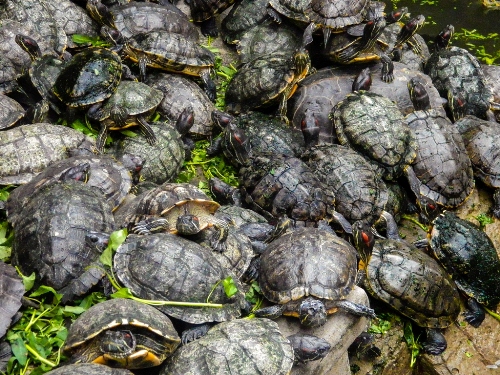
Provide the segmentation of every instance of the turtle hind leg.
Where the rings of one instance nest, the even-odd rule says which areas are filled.
[[[150,145],[155,145],[156,141],[157,143],[157,138],[148,122],[141,116],[137,116],[137,120],[139,123],[140,127],[144,134],[147,141]]]
[[[284,311],[285,311],[285,305],[271,305],[273,306],[269,306],[256,310],[254,313],[255,317],[258,317],[272,319],[276,319],[281,316],[282,316]]]
[[[473,327],[478,328],[485,319],[485,311],[474,298],[469,298],[467,301],[468,309],[463,314],[466,321]]]
[[[445,338],[440,330],[434,329],[427,329],[426,332],[427,334],[426,341],[422,343],[422,347],[424,352],[428,354],[435,355],[440,355],[447,347],[447,343]]]
[[[354,315],[361,316],[365,316],[371,318],[376,318],[376,314],[375,314],[374,310],[364,305],[356,303],[346,300],[340,300],[335,303],[335,307],[336,306]]]
[[[131,228],[131,232],[136,234],[143,235],[148,235],[154,233],[168,231],[170,227],[168,221],[164,218],[159,218],[151,217],[138,222]]]
[[[225,251],[227,247],[226,241],[228,236],[229,230],[229,226],[230,224],[234,225],[234,221],[228,216],[224,216],[223,218],[219,219],[213,219],[214,228],[216,229],[214,234],[210,238],[210,245],[212,249],[221,253]]]
[[[181,341],[182,345],[184,345],[188,343],[198,339],[205,335],[212,326],[214,324],[208,323],[203,323],[184,330],[181,335]]]

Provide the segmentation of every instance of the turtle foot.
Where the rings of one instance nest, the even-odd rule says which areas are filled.
[[[422,345],[423,351],[428,354],[435,355],[439,355],[444,352],[447,347],[447,343],[445,338],[441,332],[435,329],[427,329],[427,336],[426,340]]]
[[[143,235],[148,235],[152,233],[159,232],[167,229],[169,225],[167,220],[163,218],[156,218],[152,219],[146,219],[137,223],[132,227],[131,232],[136,234]]]
[[[465,319],[469,324],[475,328],[477,328],[481,325],[485,318],[485,312],[474,298],[469,298],[467,302],[469,309],[464,312],[463,315]]]
[[[198,325],[192,328],[187,329],[182,332],[181,337],[181,341],[182,345],[184,345],[188,343],[196,340],[200,338],[206,334],[211,327],[212,325],[208,323]]]

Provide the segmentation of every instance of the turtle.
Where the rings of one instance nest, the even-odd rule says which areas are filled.
[[[213,133],[214,124],[211,117],[211,114],[215,107],[204,91],[196,84],[184,76],[159,72],[159,73],[148,74],[145,83],[156,89],[161,90],[164,94],[163,99],[157,108],[159,113],[172,121],[176,120],[184,110],[190,106],[193,110],[194,122],[188,133],[191,138],[196,140],[201,139],[210,139]]]
[[[79,316],[69,327],[68,335],[63,348],[63,352],[71,357],[69,363],[97,363],[122,368],[133,369],[146,368],[160,365],[167,358],[173,353],[180,344],[180,339],[170,319],[156,308],[146,304],[128,299],[119,298],[101,302],[91,307]]]
[[[168,2],[160,4],[149,2],[130,2],[112,7],[108,7],[99,0],[89,0],[86,4],[86,8],[92,18],[94,18],[99,24],[108,26],[117,29],[124,38],[129,38],[138,33],[142,33],[157,30],[163,30],[180,34],[194,41],[198,41],[199,37],[197,28],[190,22],[187,16],[174,5]]]
[[[0,94],[0,129],[6,129],[11,127],[15,125],[25,115],[25,111],[23,107],[18,102],[11,98],[5,95]]]
[[[0,337],[4,336],[11,325],[15,321],[15,317],[22,305],[22,299],[25,292],[25,288],[21,278],[14,267],[9,264],[0,261],[0,293],[2,296],[2,303],[0,325]]]
[[[96,141],[96,147],[99,152],[103,152],[106,139],[110,130],[119,130],[138,125],[143,132],[148,143],[154,145],[156,141],[156,137],[147,120],[153,113],[163,98],[163,93],[159,90],[152,88],[144,83],[140,82],[122,80],[118,85],[115,91],[101,107],[88,113],[89,117],[100,122],[101,126],[101,130]]]
[[[426,241],[432,254],[442,266],[453,278],[459,290],[466,295],[469,309],[464,314],[465,320],[474,327],[479,327],[486,316],[480,304],[495,311],[497,305],[500,301],[500,286],[496,281],[500,276],[500,261],[494,245],[488,235],[476,225],[466,220],[460,218],[455,214],[449,211],[445,211],[434,220],[427,239],[418,243],[419,247]]]
[[[186,158],[186,153],[184,144],[182,137],[177,128],[170,123],[154,121],[149,124],[157,140],[155,145],[150,145],[146,138],[142,136],[134,137],[125,137],[119,140],[107,151],[117,159],[120,160],[127,155],[136,155],[142,160],[144,164],[141,170],[141,174],[142,178],[148,181],[160,184],[174,180],[180,171]]]
[[[158,233],[147,236],[128,236],[127,240],[116,251],[113,264],[116,278],[136,296],[145,299],[199,303],[205,303],[208,297],[210,303],[221,304],[219,307],[162,305],[157,308],[169,316],[195,326],[184,331],[181,335],[181,340],[184,344],[204,334],[213,322],[219,322],[238,318],[247,307],[241,285],[234,273],[221,265],[213,255],[212,251],[185,238],[168,233]],[[222,285],[222,279],[232,278],[238,292],[230,297],[226,294]],[[162,284],[162,288],[157,287]]]
[[[23,274],[37,273],[37,283],[52,287],[62,295],[62,301],[66,302],[85,293],[103,277],[104,272],[98,258],[107,244],[107,239],[114,228],[114,222],[110,207],[101,193],[79,181],[69,180],[40,188],[23,209],[16,227],[12,249],[12,264],[19,267]]]
[[[417,203],[421,208],[424,204],[420,202],[421,196],[429,199],[441,206],[449,208],[457,207],[463,203],[472,192],[474,188],[474,183],[472,165],[461,136],[456,127],[442,113],[429,108],[428,96],[424,86],[416,79],[411,79],[408,83],[408,89],[416,110],[405,118],[405,122],[411,130],[418,145],[416,157],[411,166],[405,170],[411,189],[417,198]]]
[[[334,106],[331,114],[339,143],[352,148],[365,156],[385,180],[393,180],[402,175],[404,170],[416,157],[416,142],[413,135],[404,122],[404,117],[395,103],[381,95],[364,90],[360,90],[349,94]]]
[[[226,17],[222,20],[220,29],[221,37],[225,43],[232,44],[236,44],[249,29],[265,21],[268,17],[267,8],[268,0],[242,0],[235,2]]]
[[[52,375],[98,375],[96,374],[105,375],[132,375],[133,373],[126,369],[121,369],[113,368],[103,365],[99,364],[87,363],[81,363],[79,364],[70,364],[62,366],[47,372],[47,374]]]
[[[402,314],[408,317],[418,325],[425,328],[427,332],[427,339],[422,344],[424,352],[434,355],[439,355],[446,349],[447,345],[445,338],[440,331],[454,323],[460,312],[460,297],[457,287],[451,278],[435,259],[399,237],[397,226],[392,216],[385,210],[382,214],[387,226],[386,234],[388,238],[374,240],[370,227],[361,221],[353,224],[353,235],[365,268],[363,284],[366,290],[373,296],[389,305]]]
[[[81,132],[71,128],[47,123],[35,123],[37,124],[24,125],[9,129],[0,132],[0,144],[2,149],[3,161],[0,168],[0,184],[6,185],[13,184],[24,184],[28,182],[52,162],[69,157],[68,150],[91,143],[91,140]]]
[[[218,36],[218,31],[215,18],[216,14],[220,14],[232,5],[236,0],[190,0],[186,3],[189,5],[191,17],[195,23],[200,23],[202,35],[215,37]]]
[[[461,135],[468,155],[472,164],[474,172],[474,176],[484,183],[487,186],[495,190],[493,197],[494,204],[492,210],[495,217],[500,218],[500,179],[500,166],[497,155],[498,145],[497,134],[500,129],[500,125],[496,122],[483,120],[471,115],[467,115],[454,123],[454,125],[458,130]]]
[[[362,220],[371,225],[378,219],[388,200],[388,191],[384,183],[365,159],[355,151],[347,147],[333,144],[324,144],[310,147],[301,157],[311,169],[315,171],[316,175],[328,188],[333,190],[336,198],[336,210],[346,218],[351,224],[358,220]]]
[[[355,285],[357,270],[356,249],[346,241],[327,230],[316,228],[299,228],[286,233],[270,243],[265,251],[261,256],[259,275],[259,285],[263,294],[273,305],[256,310],[254,314],[258,317],[276,318],[282,315],[298,317],[302,325],[309,327],[317,327],[326,323],[327,315],[336,312],[339,308],[356,315],[374,318],[375,314],[371,308],[347,300],[346,298]]]
[[[487,85],[491,88],[493,95],[493,99],[494,103],[500,103],[500,69],[497,65],[492,65],[480,64],[485,77]],[[495,118],[497,122],[500,122],[500,109],[493,105],[491,109],[494,111]]]
[[[271,320],[263,318],[256,319],[239,319],[227,322],[223,322],[212,328],[204,337],[180,348],[161,371],[161,375],[169,374],[174,375],[186,374],[199,375],[215,375],[236,372],[241,375],[260,374],[269,374],[282,375],[289,374],[294,363],[307,362],[311,360],[320,360],[328,354],[330,346],[326,341],[315,336],[297,334],[287,338],[282,335],[277,324]]]
[[[304,33],[301,47],[294,53],[283,53],[277,52],[260,56],[242,66],[234,75],[228,85],[225,94],[226,110],[234,115],[248,110],[272,105],[278,102],[278,115],[286,120],[286,106],[287,100],[293,93],[296,88],[296,84],[302,80],[307,74],[311,65],[309,54],[305,48],[312,39],[312,29],[310,26]]]

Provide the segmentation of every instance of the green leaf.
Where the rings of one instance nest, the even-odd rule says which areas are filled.
[[[228,297],[231,297],[238,292],[238,289],[232,277],[230,276],[222,280],[224,290],[225,292]]]
[[[138,135],[138,134],[132,131],[125,129],[127,130],[121,130],[120,133],[129,137],[137,137]]]
[[[28,358],[28,352],[23,341],[19,336],[14,342],[11,342],[11,348],[14,355],[14,356],[17,360],[21,366],[25,366]]]
[[[68,312],[79,315],[80,314],[87,310],[86,309],[82,307],[78,306],[65,306],[64,309],[65,312]]]
[[[121,288],[116,292],[112,294],[111,295],[112,298],[126,298],[130,299],[133,297],[134,297],[128,288]]]
[[[30,293],[30,297],[35,297],[48,293],[52,293],[58,302],[61,300],[62,296],[62,294],[57,293],[53,288],[48,286],[42,285],[36,291],[31,294]]]
[[[0,260],[5,262],[6,261],[10,259],[11,255],[11,247],[5,246],[0,246]]]
[[[21,275],[24,286],[26,291],[29,291],[33,288],[36,277],[36,275],[34,271],[30,276],[27,276]]]
[[[122,229],[117,231],[112,232],[110,236],[108,245],[106,249],[102,253],[100,256],[100,260],[102,264],[111,268],[112,268],[113,255],[116,250],[125,240],[127,236],[127,229]]]

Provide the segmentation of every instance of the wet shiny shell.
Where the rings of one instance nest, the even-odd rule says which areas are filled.
[[[386,239],[376,241],[371,258],[367,266],[365,285],[370,294],[390,305],[404,315],[414,320],[419,326],[433,328],[444,328],[452,324],[460,314],[460,296],[454,282],[433,258],[406,242],[397,240]]]
[[[21,300],[25,292],[24,285],[21,278],[14,267],[9,264],[0,261],[0,294],[2,297],[2,307],[0,311],[0,337],[2,337],[6,334],[7,330],[11,324],[13,318],[21,307],[22,305]]]
[[[7,96],[0,94],[0,129],[5,129],[10,127],[14,125],[17,121],[23,117],[25,112],[22,106],[16,101]]]
[[[384,178],[390,180],[394,179],[401,175],[405,167],[411,163],[416,157],[416,143],[410,130],[404,123],[402,114],[394,102],[382,96],[369,92],[362,91],[351,93],[334,107],[333,114],[333,119],[339,143],[352,148],[362,154],[379,169]]]
[[[376,174],[372,167],[362,156],[355,151],[343,146],[331,144],[327,144],[312,147],[301,157],[311,169],[315,171],[317,177],[334,192],[336,199],[336,211],[340,213],[351,223],[357,220],[363,220],[371,224],[379,217],[387,202],[388,194],[385,184]]]
[[[99,357],[101,353],[97,343],[93,340],[106,330],[121,329],[137,332],[137,351],[145,349],[157,356],[161,362],[174,352],[180,343],[180,339],[172,323],[168,317],[157,309],[149,305],[132,300],[119,298],[105,301],[93,306],[79,316],[69,328],[68,335],[63,350],[68,354],[87,346],[88,362],[95,360],[94,356]],[[153,339],[157,347],[147,347],[149,339]],[[148,340],[141,340],[143,334],[147,336]]]
[[[256,319],[240,319],[221,323],[210,330],[205,336],[180,348],[170,359],[168,365],[162,370],[161,375],[217,375],[238,373],[240,375],[267,374],[280,375],[288,374],[292,367],[294,355],[293,350],[289,342],[281,333],[277,324],[271,320],[255,318]]]
[[[268,245],[267,249],[261,256],[261,264],[259,274],[259,284],[265,297],[275,303],[284,304],[293,302],[309,296],[327,300],[337,300],[344,299],[353,288],[357,272],[357,265],[356,250],[346,241],[328,232],[313,228],[301,228],[290,232],[286,233]]]
[[[33,61],[29,71],[30,78],[33,84],[44,99],[48,99],[50,101],[54,101],[58,100],[54,96],[52,90],[57,78],[63,69],[67,64],[68,62],[51,55],[44,55],[34,61]]]
[[[0,132],[0,146],[2,150],[3,160],[0,166],[0,184],[6,185],[11,184],[24,184],[28,182],[35,176],[46,168],[50,164],[56,161],[64,159],[68,157],[68,150],[76,148],[86,141],[91,142],[85,135],[78,131],[68,127],[43,123],[25,125]]]
[[[241,310],[246,304],[237,277],[230,271],[221,266],[212,254],[212,251],[187,239],[168,233],[159,233],[146,236],[129,236],[126,242],[119,247],[114,258],[115,274],[123,285],[129,288],[133,294],[145,299],[191,302],[205,302],[210,294],[210,302],[223,304],[223,308],[198,307],[158,306],[158,309],[168,315],[186,322],[196,324],[207,322],[222,321],[234,319],[240,316]],[[220,281],[228,276],[232,277],[237,286],[239,291],[230,298],[225,294],[224,289]],[[214,289],[215,284],[219,285]]]
[[[185,77],[178,75],[163,73],[149,74],[145,82],[150,86],[163,92],[163,99],[156,110],[168,118],[174,123],[186,107],[191,106],[194,112],[194,121],[193,125],[189,131],[189,136],[196,139],[202,138],[207,139],[212,135],[213,125],[211,114],[215,107],[206,94],[196,83]]]
[[[127,137],[117,142],[112,152],[119,161],[124,154],[137,155],[143,160],[144,165],[141,171],[141,176],[145,179],[160,184],[171,181],[177,176],[185,160],[185,155],[184,144],[178,131],[169,124],[160,122],[152,122],[150,125],[157,139],[156,145],[150,145],[147,141],[145,137],[140,134],[135,137]]]
[[[480,303],[494,309],[500,301],[500,285],[498,281],[500,277],[500,260],[491,239],[479,227],[468,221],[459,218],[451,212],[446,212],[434,220],[434,224],[431,234],[430,246],[434,255],[449,274],[451,274],[460,290],[474,298]]]
[[[441,113],[433,110],[416,111],[406,117],[405,121],[411,129],[418,144],[417,155],[413,163],[413,169],[420,182],[420,194],[433,200],[437,203],[449,207],[456,207],[463,203],[472,191],[474,187],[472,164],[467,154],[463,140],[456,127]]]
[[[487,83],[478,60],[466,50],[458,47],[452,46],[451,48],[440,51],[431,55],[425,66],[425,71],[431,78],[435,86],[443,98],[447,98],[448,90],[456,90],[464,95],[467,105],[467,114],[473,115],[481,118],[485,118],[486,112],[490,106],[490,102],[493,98],[491,90]]]
[[[103,101],[111,96],[115,91],[120,81],[122,73],[122,69],[121,60],[118,54],[108,49],[94,47],[86,50],[75,55],[70,62],[66,65],[57,78],[53,88],[53,92],[62,102],[71,107],[82,107]]]
[[[73,364],[62,366],[48,372],[46,374],[53,375],[133,375],[133,373],[126,369],[122,369],[112,368],[104,365],[89,363],[81,363],[79,364]]]
[[[80,295],[86,292],[101,279],[105,272],[97,267],[89,267],[97,262],[102,250],[93,245],[86,243],[85,236],[91,231],[110,233],[115,228],[110,205],[105,201],[104,196],[99,192],[81,182],[72,181],[54,184],[39,190],[24,208],[20,219],[16,227],[12,251],[12,264],[18,266],[24,274],[36,273],[38,283],[52,287],[63,294],[63,300],[69,300],[75,295]]]

